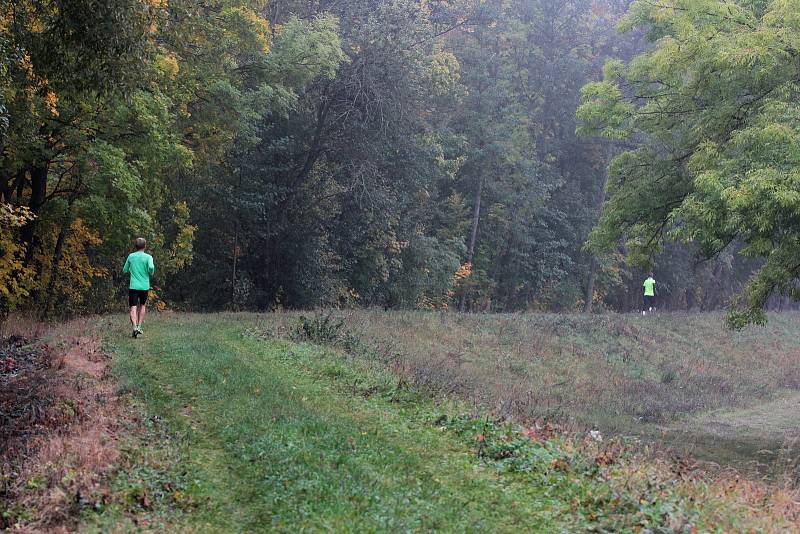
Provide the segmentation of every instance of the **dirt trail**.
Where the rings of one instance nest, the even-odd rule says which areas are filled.
[[[790,396],[736,411],[719,411],[696,418],[693,423],[720,437],[732,438],[744,434],[753,434],[790,441],[800,438],[800,394],[795,394]]]

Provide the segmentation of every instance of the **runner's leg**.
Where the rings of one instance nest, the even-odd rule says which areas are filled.
[[[140,303],[139,295],[137,291],[133,289],[129,289],[129,305],[130,311],[129,315],[133,328],[132,337],[136,338],[138,334],[138,307]]]
[[[140,335],[142,333],[141,329],[146,312],[146,305],[148,298],[149,294],[149,290],[141,290],[137,291],[138,299],[138,316],[137,329]]]
[[[146,305],[142,303],[139,307],[138,318],[138,325],[141,329],[145,315],[146,311]]]

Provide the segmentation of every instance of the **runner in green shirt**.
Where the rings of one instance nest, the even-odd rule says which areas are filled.
[[[130,274],[129,295],[130,319],[133,326],[133,338],[143,334],[141,327],[145,314],[150,285],[150,276],[154,273],[155,269],[152,256],[144,252],[146,242],[144,238],[137,238],[135,242],[136,252],[129,254],[123,268],[123,273]]]
[[[655,301],[656,289],[655,291],[656,282],[653,277],[653,273],[650,271],[649,277],[645,280],[643,284],[644,292],[644,309],[642,310],[642,314],[645,315],[647,311],[653,312],[655,305]]]

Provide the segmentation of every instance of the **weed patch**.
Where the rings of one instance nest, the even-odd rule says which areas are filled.
[[[157,417],[147,417],[142,406],[133,403],[130,408],[131,417],[125,421],[119,448],[120,454],[113,471],[109,476],[103,489],[103,500],[83,509],[80,515],[82,532],[100,532],[132,530],[170,531],[173,525],[180,523],[182,516],[191,513],[204,503],[197,500],[193,494],[191,476],[180,467],[185,460],[182,455],[179,438],[169,431]]]

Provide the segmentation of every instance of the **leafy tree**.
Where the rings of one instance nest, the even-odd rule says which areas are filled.
[[[633,261],[647,266],[666,237],[695,242],[701,257],[713,257],[735,242],[743,242],[742,255],[764,258],[764,263],[728,316],[734,326],[764,321],[763,306],[774,290],[796,298],[800,250],[797,183],[798,143],[798,54],[800,50],[800,11],[795,1],[739,2],[672,0],[658,3],[635,1],[622,24],[622,29],[646,28],[652,47],[626,64],[614,60],[606,64],[604,81],[588,84],[583,91],[583,103],[578,111],[584,133],[634,141],[638,146],[617,156],[610,166],[609,201],[590,243],[595,250],[612,250],[623,236]]]
[[[570,118],[578,101],[579,89],[603,55],[609,53],[614,16],[620,7],[604,3],[539,1],[533,2],[498,1],[475,4],[474,14],[449,43],[461,64],[465,95],[451,119],[454,130],[465,139],[466,148],[457,191],[471,204],[472,216],[465,261],[471,265],[471,277],[462,281],[459,292],[460,308],[524,309],[528,308],[573,309],[581,296],[581,281],[589,267],[580,247],[592,222],[606,153],[575,136],[575,122]]]
[[[144,235],[154,246],[160,265],[158,282],[190,263],[194,230],[186,204],[181,202],[182,187],[209,179],[208,169],[223,158],[236,138],[252,137],[253,123],[290,100],[289,91],[274,81],[292,73],[270,71],[268,59],[273,36],[261,2],[217,0],[200,4],[190,1],[115,0],[98,6],[95,2],[12,2],[3,4],[0,34],[4,48],[10,51],[0,73],[8,126],[2,137],[0,201],[26,207],[33,217],[15,235],[24,253],[23,266],[32,272],[31,301],[49,313],[55,294],[72,283],[97,299],[86,307],[107,306],[113,287],[120,287],[118,264],[134,235]],[[70,266],[76,257],[82,259],[84,272],[79,277]],[[309,38],[287,27],[286,34],[300,40]],[[103,291],[89,292],[91,286],[105,286]]]
[[[14,238],[13,233],[16,229],[27,224],[32,217],[26,208],[17,208],[5,203],[0,203],[0,321],[4,319],[8,312],[16,307],[19,301],[28,295],[31,274],[30,270],[23,265],[24,250]]]
[[[152,17],[144,3],[126,0],[112,1],[98,5],[94,2],[23,2],[3,2],[1,11],[0,38],[9,52],[4,65],[2,93],[9,125],[3,132],[0,150],[0,201],[24,207],[32,217],[14,233],[23,256],[22,265],[33,278],[29,293],[36,299],[56,284],[45,284],[45,273],[57,275],[61,252],[80,210],[79,201],[89,195],[97,180],[109,175],[96,154],[114,162],[119,152],[106,151],[118,129],[111,133],[105,130],[113,113],[132,92],[149,59],[147,32]],[[125,189],[124,177],[108,185]],[[44,246],[54,247],[45,254]]]
[[[267,308],[282,305],[307,307],[320,304],[415,305],[427,300],[439,301],[441,280],[450,278],[458,266],[448,259],[457,242],[440,243],[429,223],[436,180],[447,180],[454,168],[429,125],[438,96],[448,91],[457,68],[450,56],[430,47],[437,30],[432,11],[420,2],[408,1],[380,5],[356,0],[332,5],[325,10],[339,19],[338,35],[320,32],[313,54],[298,48],[299,57],[315,57],[291,108],[274,112],[257,128],[258,143],[239,152],[220,172],[226,192],[216,195],[217,187],[199,193],[195,201],[214,205],[209,226],[201,225],[200,243],[221,243],[229,253],[194,269],[185,276],[226,277],[231,291],[202,305],[220,306],[247,293],[247,301],[235,304]],[[305,35],[309,24],[321,29],[323,9],[303,3],[273,3],[277,26],[303,25]],[[215,224],[220,212],[236,213],[232,225]],[[428,285],[419,286],[416,274],[436,270]],[[295,62],[289,57],[279,65],[284,72]],[[453,271],[441,273],[442,264]]]

